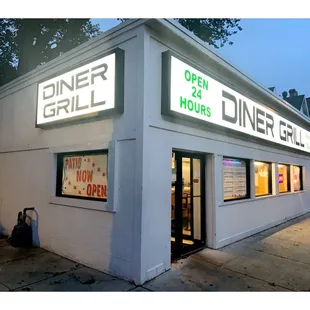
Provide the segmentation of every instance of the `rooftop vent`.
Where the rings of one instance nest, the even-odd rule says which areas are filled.
[[[268,88],[271,92],[276,93],[276,91],[275,87],[270,87]]]
[[[282,97],[285,99],[286,99],[288,95],[287,91],[283,91],[282,93]]]
[[[298,96],[298,91],[297,93],[296,89],[290,89],[289,91],[290,97]]]

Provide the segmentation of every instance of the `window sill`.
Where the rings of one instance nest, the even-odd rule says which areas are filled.
[[[300,190],[302,191],[291,192],[287,192],[279,193],[279,196],[282,196],[294,194],[304,193],[307,191],[304,190]]]
[[[274,197],[278,197],[274,195],[269,195],[267,196],[262,196],[254,198],[244,199],[237,200],[229,202],[222,203],[218,206],[221,207],[223,207],[242,203],[247,203],[256,201],[270,198]]]
[[[256,197],[257,198],[242,199],[229,202],[223,202],[219,204],[219,207],[224,207],[237,204],[246,203],[257,201],[265,199],[275,198],[287,195],[292,195],[296,194],[305,193],[306,191],[304,190],[302,191],[294,192],[282,193],[278,195],[268,195]]]
[[[64,197],[60,197],[52,196],[50,199],[49,204],[56,205],[66,206],[75,208],[79,208],[92,210],[105,212],[109,212],[114,213],[114,211],[112,211],[108,208],[108,204],[107,201],[94,201],[83,199],[68,198]]]
[[[254,200],[255,199],[259,199],[266,198],[273,196],[277,196],[272,194],[268,193],[270,194],[264,194],[255,196]]]

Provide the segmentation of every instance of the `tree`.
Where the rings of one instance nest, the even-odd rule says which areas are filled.
[[[239,25],[240,19],[231,19],[225,18],[227,19],[178,19],[179,23],[197,36],[204,41],[208,43],[216,48],[223,47],[227,43],[231,45],[234,43],[228,39],[230,36],[235,34],[239,31],[242,31],[242,27]]]
[[[89,19],[0,19],[0,85],[7,83],[13,79],[37,67],[37,66],[47,62],[85,42],[99,33],[99,25],[92,25]]]
[[[89,19],[0,19],[0,86],[29,71],[55,58],[63,53],[68,51],[91,38],[99,34],[99,24],[93,25]],[[192,32],[204,41],[217,48],[222,47],[227,43],[234,44],[229,40],[230,36],[235,34],[243,29],[239,25],[240,19],[177,19],[179,23]],[[118,19],[122,21],[127,19]]]
[[[223,47],[227,43],[231,45],[234,43],[228,39],[230,36],[235,34],[239,31],[242,31],[242,27],[239,25],[240,19],[187,19],[183,19],[177,18],[176,20],[183,26],[193,33],[201,39],[216,48]],[[124,21],[128,19],[118,19]]]
[[[13,41],[12,30],[13,24],[11,20],[1,20],[0,23],[0,85],[1,85],[15,78],[16,76],[16,71],[13,67],[14,60],[15,48]]]

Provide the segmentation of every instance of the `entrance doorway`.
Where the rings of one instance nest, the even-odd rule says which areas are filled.
[[[178,258],[195,251],[205,246],[205,159],[205,155],[175,151],[172,154],[172,173],[171,196],[171,254],[174,259]]]

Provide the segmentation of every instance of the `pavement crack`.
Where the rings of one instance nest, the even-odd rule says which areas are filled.
[[[262,279],[256,277],[245,273],[243,273],[239,271],[233,270],[229,268],[223,266],[222,268],[227,270],[233,272],[237,273],[250,278],[261,281],[262,282],[266,283],[272,286],[278,287],[291,291],[297,291],[288,287],[283,286],[278,284],[272,283],[269,281]]]
[[[77,264],[77,265],[73,267],[66,271],[62,272],[53,272],[51,276],[47,276],[46,278],[38,280],[39,281],[32,282],[22,286],[17,287],[13,289],[11,289],[12,291],[23,290],[23,289],[41,282],[43,282],[50,279],[54,278],[60,275],[64,275],[68,273],[72,272],[83,267],[82,265]],[[45,274],[47,274],[46,272]]]
[[[95,283],[96,281],[92,275],[88,280],[84,281],[81,281],[79,277],[77,277],[73,272],[72,276],[76,281],[83,285],[90,285]]]
[[[62,272],[64,273],[59,273],[55,275],[50,276],[43,279],[41,279],[37,281],[33,282],[17,287],[11,290],[15,291],[19,290],[23,290],[28,287],[41,282],[51,279],[59,275],[62,275],[67,272]]]
[[[37,256],[41,255],[42,254],[47,252],[45,250],[39,253],[27,254],[28,255],[18,257],[4,261],[1,262],[0,265],[5,264],[12,262],[19,261],[17,260],[22,260],[30,257]]]
[[[154,292],[152,290],[147,288],[142,285],[141,287],[146,290],[152,292]]]
[[[300,261],[295,259],[286,257],[279,255],[266,251],[254,248],[255,247],[247,246],[242,246],[245,248],[253,250],[266,254],[281,258],[294,262],[302,263],[303,264],[310,265],[310,263],[304,262],[305,261]]]
[[[209,261],[207,262],[213,265],[222,269],[228,270],[229,271],[235,273],[251,278],[268,284],[271,285],[270,282],[256,277],[245,273],[243,273],[239,271],[233,270],[229,268],[225,267],[225,263],[226,265],[228,262],[228,261],[226,262],[220,266],[213,262]],[[296,290],[280,285],[272,283],[275,284],[271,286],[279,287],[290,291],[296,291]],[[238,258],[239,257],[236,257],[230,260],[229,261],[231,261]]]
[[[154,292],[152,290],[147,288],[142,285],[138,285],[128,290],[128,292],[130,292],[136,290],[138,288],[142,288],[150,292]]]
[[[9,287],[5,284],[1,282],[0,283],[0,284],[7,288],[7,289],[11,291],[11,288]]]

